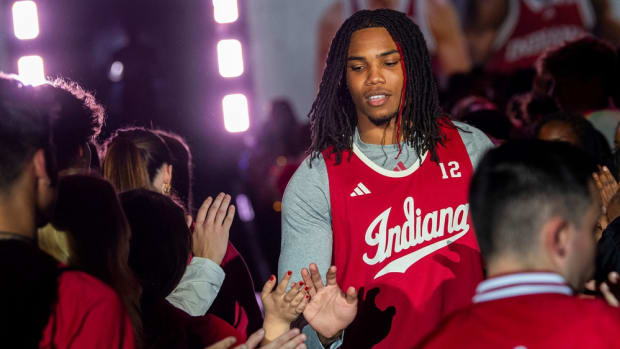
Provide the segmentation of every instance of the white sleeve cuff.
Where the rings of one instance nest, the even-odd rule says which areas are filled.
[[[166,299],[175,307],[184,311],[192,316],[202,316],[207,312],[215,299],[222,285],[225,278],[225,274],[222,268],[210,259],[198,257],[193,257],[178,285]]]

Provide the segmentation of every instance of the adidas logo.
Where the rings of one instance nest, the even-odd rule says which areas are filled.
[[[370,194],[371,194],[370,190],[362,183],[361,182],[357,184],[357,185],[353,192],[349,195],[352,197],[365,195]]]

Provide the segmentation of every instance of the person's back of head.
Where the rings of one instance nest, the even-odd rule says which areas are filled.
[[[69,265],[93,275],[108,285],[117,292],[130,316],[134,330],[134,338],[140,338],[141,324],[139,313],[140,286],[128,265],[129,251],[129,243],[131,236],[131,232],[118,198],[113,186],[104,179],[87,175],[66,175],[59,178],[58,191],[58,196],[51,222],[55,228],[62,230],[70,237],[70,253]]]
[[[139,280],[143,289],[141,301],[145,340],[147,346],[164,347],[162,343],[178,343],[183,341],[183,324],[174,321],[175,309],[165,301],[165,297],[169,295],[180,281],[185,270],[191,250],[191,235],[185,221],[183,209],[170,198],[166,196],[147,189],[136,189],[120,194],[121,202],[131,228],[132,234],[130,246],[129,264]]]
[[[0,73],[0,226],[0,278],[2,282],[0,289],[0,343],[8,347],[37,348],[58,297],[57,282],[57,264],[53,259],[40,251],[33,242],[34,226],[44,224],[47,218],[46,212],[52,206],[53,186],[56,176],[53,140],[51,126],[56,116],[53,112],[53,99],[48,86],[31,87],[22,85],[18,80]]]
[[[599,39],[588,36],[567,43],[544,53],[538,60],[538,79],[549,80],[547,93],[555,97],[562,108],[578,112],[583,112],[607,108],[611,98],[615,91],[617,64],[617,58],[614,49],[607,43]]]
[[[606,166],[614,173],[616,167],[613,159],[611,150],[604,136],[587,120],[582,115],[564,111],[558,112],[543,116],[536,128],[535,135],[538,139],[550,141],[562,141],[570,143],[579,147],[587,153],[597,165]]]
[[[187,214],[193,212],[193,201],[192,184],[193,170],[192,153],[185,139],[179,135],[171,132],[160,130],[153,131],[162,138],[170,150],[172,157],[172,165],[174,171],[171,182],[172,190],[185,207]]]
[[[53,90],[57,104],[58,119],[54,125],[54,132],[56,139],[56,146],[58,150],[58,167],[60,171],[75,168],[90,168],[93,158],[97,157],[96,150],[97,140],[104,122],[105,114],[104,109],[95,99],[93,95],[74,82],[62,78],[58,78],[50,82],[50,86]]]
[[[470,190],[470,202],[473,221],[481,250],[485,258],[490,276],[508,272],[543,270],[556,272],[562,275],[573,288],[580,289],[592,275],[595,243],[594,229],[600,215],[600,204],[591,176],[597,170],[593,163],[583,151],[567,143],[532,140],[507,143],[488,152],[484,157],[474,175]]]
[[[143,284],[143,296],[154,298],[164,298],[175,288],[184,272],[191,250],[191,235],[186,223],[183,209],[167,196],[145,189],[137,189],[120,194],[121,202],[131,228],[132,234],[129,260],[131,267]]]
[[[162,179],[167,175],[171,177],[172,165],[172,157],[169,149],[161,137],[149,130],[142,128],[127,128],[118,130],[105,142],[105,153],[103,165],[104,177],[108,180],[121,192],[139,188],[143,188],[160,191],[165,191],[160,187],[164,184],[170,185],[171,178]]]
[[[52,124],[58,120],[58,116],[52,109],[55,105],[49,86],[32,87],[23,85],[17,80],[2,74],[0,78],[0,192],[6,192],[22,173],[27,164],[32,158],[37,150],[43,150],[45,154],[45,165],[51,180],[54,181],[57,173],[56,158],[57,153],[53,145]]]

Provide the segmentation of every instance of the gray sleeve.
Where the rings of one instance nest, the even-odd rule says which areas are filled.
[[[470,125],[461,122],[453,121],[455,125],[459,128],[459,133],[466,148],[472,164],[472,167],[475,169],[482,158],[486,153],[490,149],[494,146],[490,139],[480,130]]]
[[[166,299],[170,303],[177,308],[182,310],[192,316],[202,316],[207,312],[215,299],[223,283],[225,276],[223,269],[214,262],[206,258],[197,257],[193,257],[178,285]]]
[[[307,268],[311,262],[317,264],[320,274],[325,275],[331,263],[332,253],[332,240],[331,217],[328,176],[323,156],[313,160],[310,168],[310,158],[305,159],[291,178],[286,188],[282,203],[282,236],[281,251],[278,268],[278,274],[280,278],[289,270],[293,272],[292,282],[301,280],[301,268]]]
[[[312,161],[312,168],[308,157],[298,168],[289,182],[285,191],[282,203],[282,241],[278,269],[278,274],[281,279],[288,270],[293,271],[292,281],[297,283],[301,278],[300,270],[312,263],[317,264],[320,273],[324,276],[331,263],[332,253],[332,241],[331,216],[328,175],[324,160],[321,157]],[[304,328],[308,340],[305,345],[310,349],[324,349],[318,338],[317,334],[309,325]]]

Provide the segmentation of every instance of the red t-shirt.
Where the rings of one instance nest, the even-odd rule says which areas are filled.
[[[65,271],[58,277],[58,301],[43,334],[39,348],[99,348],[103,349],[120,348],[127,349],[134,348],[134,338],[132,326],[129,318],[120,299],[114,290],[99,280],[85,273],[76,271]]]
[[[485,66],[488,71],[504,73],[509,73],[519,69],[533,68],[536,60],[543,51],[549,48],[577,38],[587,33],[594,25],[594,14],[589,0],[555,0],[551,1],[529,0],[509,0],[508,13],[504,22],[497,32],[493,45],[494,52]]]
[[[479,285],[473,305],[449,317],[420,347],[428,349],[437,348],[495,348],[522,349],[549,348],[620,348],[618,337],[620,330],[620,310],[609,306],[600,299],[581,299],[574,296],[571,289],[560,275],[551,273],[522,273],[502,276],[486,280]]]
[[[417,343],[435,328],[444,316],[469,304],[476,285],[482,280],[481,256],[469,214],[469,206],[467,198],[469,182],[472,172],[472,164],[457,129],[445,125],[442,129],[446,136],[445,146],[438,145],[439,163],[433,162],[428,154],[409,168],[401,171],[388,171],[376,165],[354,146],[350,161],[348,153],[343,153],[341,164],[335,165],[335,157],[324,153],[329,182],[333,237],[333,264],[338,267],[338,284],[345,290],[350,286],[363,289],[364,293],[360,300],[357,317],[351,326],[345,330],[344,347],[350,347],[409,348]]]

